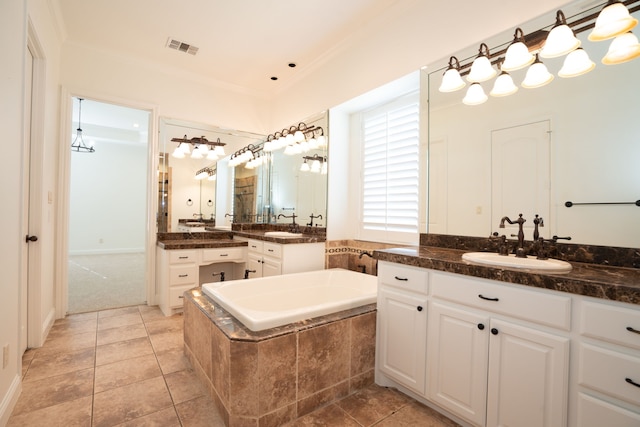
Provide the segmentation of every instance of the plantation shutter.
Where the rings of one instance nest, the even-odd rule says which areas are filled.
[[[419,187],[419,102],[416,96],[393,103],[363,115],[363,181],[362,204],[362,226],[364,230],[373,230],[403,233],[418,233]]]

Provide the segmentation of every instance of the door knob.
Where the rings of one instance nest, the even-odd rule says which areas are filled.
[[[26,237],[26,241],[27,243],[32,242],[34,242],[38,240],[38,237],[36,236],[31,236],[27,235]]]

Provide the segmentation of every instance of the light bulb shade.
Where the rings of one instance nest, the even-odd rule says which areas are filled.
[[[567,24],[566,19],[562,11],[558,9],[556,16],[556,23],[548,35],[544,44],[538,56],[545,58],[553,58],[565,55],[579,47],[581,43],[581,41],[575,37],[575,35],[571,29]]]
[[[478,56],[472,64],[470,73],[466,77],[469,82],[481,82],[486,81],[494,77],[498,73],[492,66],[489,59],[485,56]]]
[[[487,101],[488,98],[484,91],[482,87],[479,83],[475,82],[476,83],[471,84],[467,91],[467,92],[462,102],[466,105],[479,105]]]
[[[319,160],[313,160],[311,165],[310,170],[312,172],[317,173],[321,171],[321,164]]]
[[[287,145],[284,151],[284,154],[287,155],[292,155],[296,154],[295,149],[295,147],[291,145]]]
[[[206,158],[208,160],[214,161],[218,160],[219,157],[218,156],[215,152],[216,151],[211,150],[209,151],[208,152]]]
[[[207,179],[207,180],[211,181],[215,181],[217,179],[217,175],[215,174],[210,175]]]
[[[550,73],[546,67],[539,59],[536,54],[536,60],[529,68],[522,83],[522,87],[527,88],[536,88],[541,87],[549,83],[553,80],[554,76]]]
[[[194,149],[192,152],[190,157],[193,159],[202,159],[203,157],[203,155],[200,150],[196,147],[194,147]]]
[[[181,159],[185,157],[185,153],[179,148],[181,147],[176,147],[172,154],[172,157],[179,159]]]
[[[587,73],[595,68],[595,64],[589,57],[586,51],[582,48],[579,48],[568,54],[564,61],[562,68],[558,71],[558,76],[564,78],[569,78],[579,76]]]
[[[601,62],[606,65],[611,65],[618,64],[630,61],[640,56],[640,45],[636,36],[631,31],[618,36],[612,41],[607,53]]]
[[[205,144],[198,144],[198,150],[204,155],[208,153],[209,151],[209,147]]]
[[[310,171],[310,167],[306,160],[301,164],[300,171],[305,172],[306,172]]]
[[[313,137],[308,141],[309,148],[311,149],[315,149],[319,148],[319,145],[317,140]]]
[[[180,143],[179,147],[185,154],[189,154],[191,152],[190,145],[189,143],[183,142],[181,143]]]
[[[453,92],[462,89],[466,84],[461,77],[459,72],[460,66],[458,61],[456,57],[452,56],[449,61],[449,66],[443,75],[442,81],[438,91],[443,92]]]
[[[321,174],[323,175],[327,175],[328,171],[328,165],[326,160],[325,160],[322,165],[321,170]]]
[[[526,45],[522,42],[517,42],[510,45],[507,49],[505,59],[501,66],[501,70],[506,71],[513,71],[521,69],[531,64],[535,59],[534,55],[530,53]]]
[[[293,137],[296,142],[300,142],[304,140],[305,140],[304,134],[299,130],[298,130],[294,133]]]
[[[214,150],[214,151],[219,157],[223,157],[225,156],[225,152],[223,147],[221,146],[216,146]]]
[[[618,1],[612,1],[610,0],[597,17],[595,26],[588,36],[589,41],[600,41],[610,39],[629,31],[637,25],[638,20],[630,16],[629,12],[625,5]]]
[[[195,177],[196,180],[202,180],[208,177],[209,175],[207,171],[206,170],[197,174]]]
[[[493,88],[490,93],[491,96],[498,97],[507,96],[512,94],[516,92],[518,88],[514,83],[512,77],[506,71],[502,71],[496,80],[494,84]]]
[[[324,147],[327,145],[327,141],[325,136],[324,135],[320,135],[317,139],[318,145],[320,147]]]

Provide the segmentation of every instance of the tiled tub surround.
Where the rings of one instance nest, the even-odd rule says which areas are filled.
[[[374,373],[376,312],[375,304],[259,332],[249,330],[198,290],[198,288],[185,293],[184,308],[185,323],[184,350],[198,376],[208,389],[227,426],[277,426],[293,420],[348,395],[373,383]]]
[[[389,244],[356,240],[332,240],[326,242],[325,259],[325,268],[342,268],[354,271],[362,272],[364,266],[366,274],[377,275],[377,260],[365,255],[361,257],[359,256],[365,252],[373,254],[374,250],[383,249],[394,248],[398,246],[397,244]]]
[[[494,280],[559,291],[640,305],[640,268],[638,268],[640,253],[639,249],[597,247],[582,245],[557,245],[556,252],[551,252],[549,256],[571,262],[574,270],[566,274],[556,274],[524,271],[498,267],[470,264],[461,259],[462,254],[471,251],[493,251],[487,239],[459,236],[421,235],[421,243],[426,246],[398,248],[375,251],[375,257],[380,260]],[[584,262],[585,260],[600,261],[601,264]],[[613,266],[611,264],[621,264],[626,267]]]

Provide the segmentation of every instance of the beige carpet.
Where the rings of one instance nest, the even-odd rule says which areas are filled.
[[[69,256],[68,283],[68,296],[69,300],[68,313],[80,313],[142,304],[146,303],[145,280],[145,253],[130,253],[126,254],[77,255]]]

